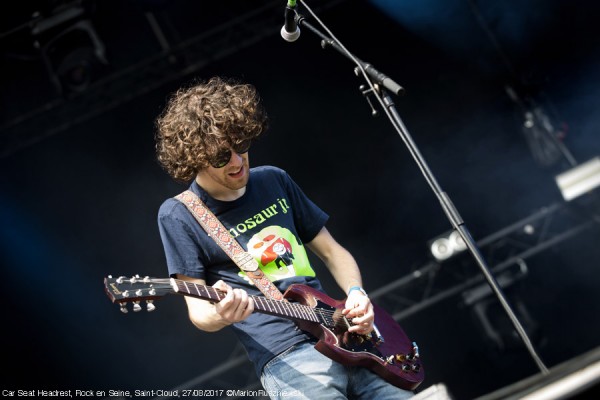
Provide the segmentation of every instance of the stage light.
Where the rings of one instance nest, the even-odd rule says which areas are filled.
[[[455,230],[445,233],[433,239],[429,243],[430,251],[434,258],[439,261],[447,260],[456,254],[467,249],[467,247],[459,233]]]
[[[570,201],[582,195],[591,191],[600,186],[600,157],[596,157],[569,170],[556,176],[555,180],[561,192],[562,196],[565,201]]]
[[[449,258],[453,255],[453,250],[449,240],[444,237],[440,237],[432,242],[430,246],[430,250],[432,254],[436,260],[441,261],[445,260]]]
[[[70,7],[54,13],[48,17],[38,20],[32,29],[32,35],[38,48],[51,80],[59,94],[66,95],[84,91],[100,72],[103,66],[107,64],[105,53],[105,46],[98,36],[90,20],[85,17],[85,11],[79,7]]]

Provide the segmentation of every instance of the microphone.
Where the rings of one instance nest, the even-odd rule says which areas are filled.
[[[297,23],[296,0],[288,0],[284,15],[285,19],[284,25],[281,29],[281,34],[282,38],[288,42],[293,42],[297,40],[300,35],[300,30]]]

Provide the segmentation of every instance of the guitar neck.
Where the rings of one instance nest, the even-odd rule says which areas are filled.
[[[262,296],[250,296],[254,303],[254,312],[273,315],[293,320],[300,320],[320,323],[321,321],[317,314],[319,309],[314,309],[308,306],[292,302],[269,299]],[[218,302],[226,296],[226,293],[209,286],[177,279],[171,279],[172,287],[176,293],[206,300],[213,302]]]

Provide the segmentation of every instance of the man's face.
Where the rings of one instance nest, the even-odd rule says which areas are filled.
[[[209,166],[200,173],[205,174],[213,183],[222,187],[218,189],[238,190],[246,186],[249,178],[249,155],[248,151],[240,154],[231,149],[231,156],[227,164],[220,168]]]

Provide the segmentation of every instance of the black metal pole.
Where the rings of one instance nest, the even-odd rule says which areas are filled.
[[[511,307],[468,230],[458,211],[453,204],[447,193],[442,190],[401,119],[387,90],[399,95],[404,91],[401,86],[369,64],[362,61],[349,52],[335,40],[325,35],[305,20],[299,13],[297,17],[298,24],[307,28],[322,39],[321,43],[323,48],[331,47],[350,59],[357,65],[355,72],[368,76],[373,82],[373,93],[377,97],[393,125],[399,134],[440,203],[441,206],[453,227],[460,235],[480,268],[482,273],[507,314],[528,351],[542,373],[547,374],[548,370],[537,353],[529,337]]]

